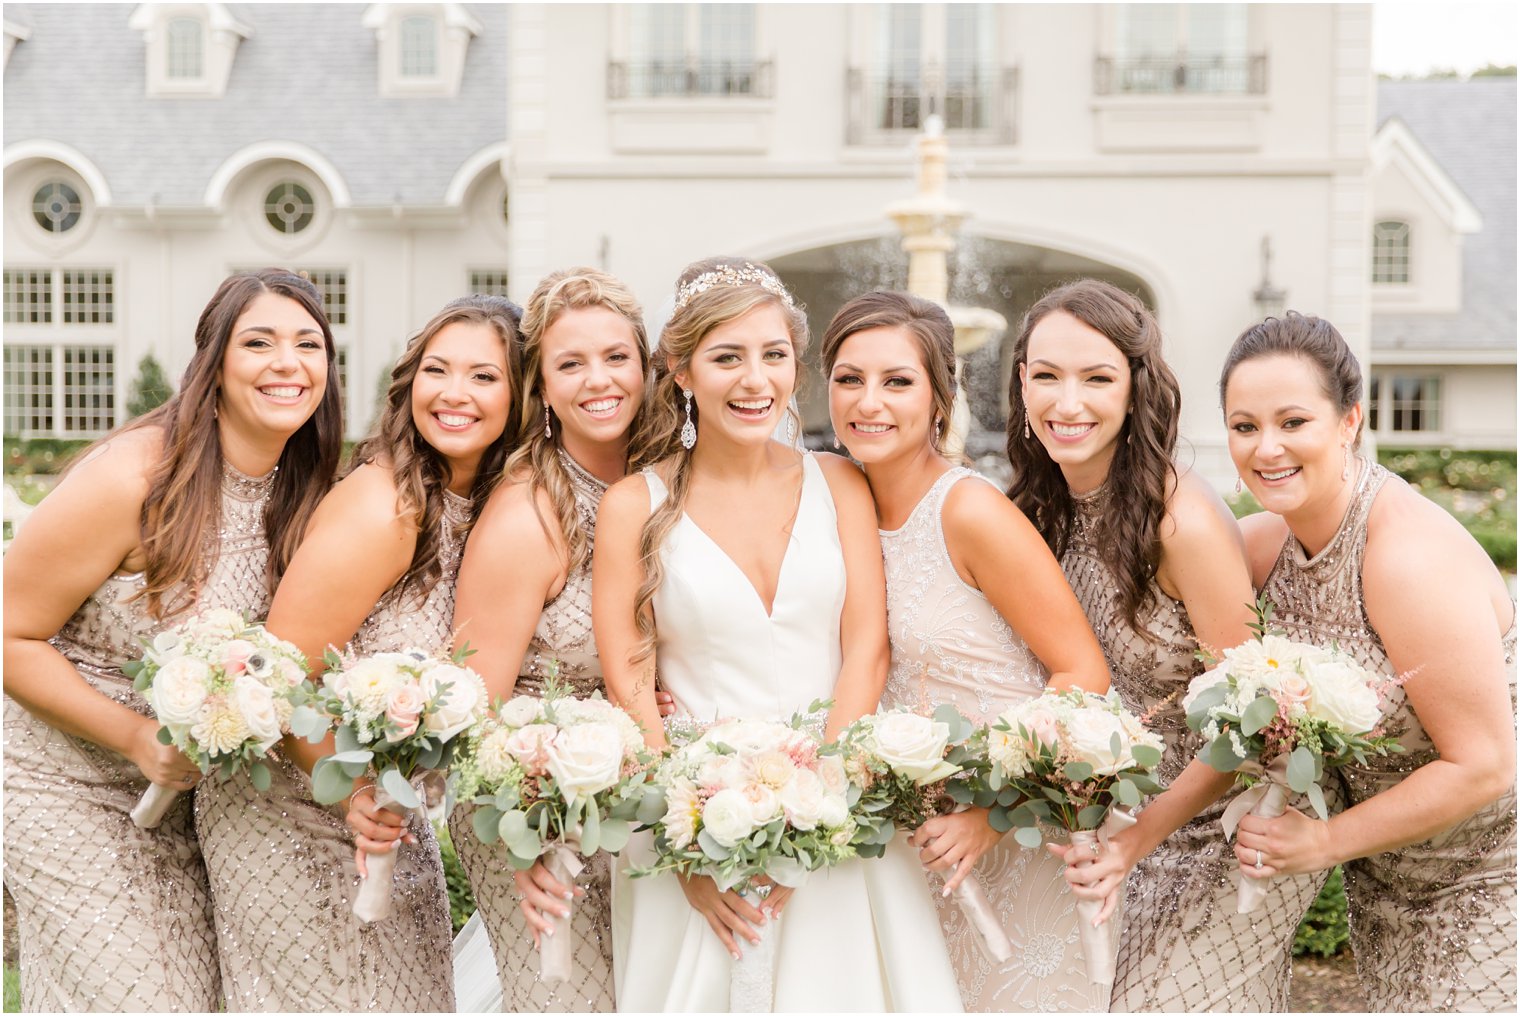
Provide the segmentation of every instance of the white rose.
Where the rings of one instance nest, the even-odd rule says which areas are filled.
[[[621,773],[622,739],[616,728],[610,724],[587,723],[565,729],[549,744],[547,767],[568,802],[591,796],[616,784]]]
[[[724,725],[706,738],[711,743],[715,742],[729,745],[742,755],[752,755],[779,748],[784,745],[791,730],[785,725],[767,721],[739,721]]]
[[[193,656],[178,656],[159,669],[153,680],[150,698],[158,719],[166,726],[187,726],[197,721],[201,707],[206,701],[211,674],[210,667],[203,661]]]
[[[224,638],[241,634],[246,627],[242,617],[238,612],[225,608],[214,608],[204,612],[185,626],[184,630],[189,640],[193,642],[204,640]]]
[[[502,704],[498,711],[498,717],[505,726],[517,728],[538,722],[542,717],[542,705],[539,699],[529,696],[517,696]]]
[[[751,807],[753,824],[758,827],[766,824],[781,814],[781,803],[777,792],[763,783],[751,782],[742,785],[741,790]]]
[[[790,782],[781,788],[778,794],[781,805],[788,822],[796,829],[806,831],[815,828],[821,816],[825,794],[824,784],[816,774],[807,770],[798,770]]]
[[[442,740],[448,740],[477,721],[485,703],[486,693],[482,679],[470,669],[447,664],[441,664],[425,670],[420,681],[424,697],[435,705],[424,717],[424,728]]]
[[[251,736],[258,740],[260,751],[267,751],[281,736],[280,721],[273,694],[267,686],[253,676],[246,674],[237,678],[233,687],[233,699],[249,730]]]
[[[1067,722],[1067,748],[1077,760],[1091,763],[1096,775],[1111,775],[1134,764],[1129,749],[1129,741],[1119,716],[1105,709],[1093,707],[1075,710]],[[1117,759],[1112,750],[1111,742],[1116,733],[1120,740],[1121,750]]]
[[[843,795],[847,792],[848,778],[843,760],[838,755],[819,757],[816,771],[824,789],[828,794]]]
[[[848,806],[845,797],[838,794],[826,793],[821,802],[818,813],[818,824],[829,829],[835,829],[845,824],[848,819]]]
[[[1382,718],[1378,693],[1369,683],[1367,671],[1346,658],[1330,658],[1307,668],[1306,677],[1313,690],[1309,712],[1316,718],[1329,722],[1349,734],[1365,734],[1378,725]]]
[[[704,828],[720,845],[731,848],[754,831],[753,810],[748,800],[740,790],[731,788],[721,790],[708,799],[702,810],[702,820]]]
[[[949,734],[949,725],[913,713],[899,711],[878,715],[873,722],[877,755],[898,772],[920,785],[944,778],[958,769],[943,761]]]

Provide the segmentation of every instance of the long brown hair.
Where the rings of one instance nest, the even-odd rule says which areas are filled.
[[[881,327],[897,327],[907,332],[918,345],[930,389],[935,419],[932,427],[934,451],[940,452],[952,417],[956,393],[956,364],[954,348],[954,327],[946,311],[936,303],[907,293],[879,290],[853,298],[838,310],[824,333],[821,352],[826,371],[832,372],[840,348],[846,339],[859,332]]]
[[[1007,450],[1014,474],[1006,495],[1033,521],[1058,560],[1069,546],[1074,520],[1074,501],[1063,475],[1036,436],[1026,436],[1026,410],[1018,368],[1027,362],[1030,334],[1042,319],[1054,312],[1064,312],[1103,334],[1125,357],[1131,373],[1130,410],[1118,439],[1106,481],[1109,497],[1102,519],[1105,535],[1099,550],[1119,587],[1125,620],[1145,637],[1153,637],[1138,625],[1138,612],[1147,601],[1161,557],[1160,526],[1167,512],[1168,482],[1175,477],[1174,461],[1181,405],[1180,386],[1162,355],[1162,335],[1153,315],[1140,299],[1102,280],[1081,279],[1046,293],[1027,313],[1014,349],[1007,428]]]
[[[271,594],[292,557],[308,521],[330,485],[342,453],[342,417],[337,386],[336,349],[319,293],[310,281],[281,268],[236,273],[223,281],[200,315],[195,332],[195,350],[174,395],[152,411],[121,426],[95,444],[101,446],[117,434],[156,426],[163,434],[161,458],[151,472],[141,514],[141,543],[146,558],[144,596],[151,616],[160,619],[192,607],[217,558],[223,466],[218,415],[211,411],[220,396],[220,374],[236,323],[253,299],[268,292],[294,300],[317,322],[324,336],[328,381],[317,409],[284,444],[263,518],[269,552],[265,580]]]
[[[592,268],[576,267],[550,273],[541,280],[529,298],[521,320],[524,388],[519,415],[519,444],[508,459],[504,471],[511,478],[527,473],[535,514],[538,510],[536,491],[546,491],[556,515],[556,526],[567,547],[570,573],[585,563],[589,556],[589,534],[581,524],[570,477],[560,458],[562,427],[552,427],[547,434],[544,425],[547,404],[543,392],[543,335],[567,311],[597,307],[605,308],[625,318],[632,330],[647,391],[651,364],[642,308],[630,289],[617,278]],[[645,398],[629,429],[635,431],[649,403]],[[549,521],[538,514],[546,535],[551,532]]]
[[[417,526],[417,538],[411,562],[395,589],[422,601],[442,576],[438,543],[451,469],[446,459],[423,438],[412,417],[411,388],[431,340],[446,327],[457,322],[484,325],[495,330],[503,345],[509,391],[513,400],[520,398],[521,383],[519,323],[522,309],[502,296],[474,295],[452,300],[413,337],[393,369],[383,412],[372,433],[356,446],[347,472],[371,461],[390,468],[396,489],[398,513]],[[506,457],[515,442],[515,428],[506,425],[501,435],[483,452],[471,489],[472,517],[479,512],[501,474]]]
[[[671,464],[667,498],[651,514],[641,531],[640,548],[643,579],[636,596],[633,614],[641,639],[631,663],[647,659],[654,650],[656,635],[650,604],[664,577],[659,548],[681,515],[691,483],[690,453],[682,446],[679,435],[685,420],[684,398],[674,376],[688,369],[699,343],[714,329],[763,306],[774,306],[782,311],[792,343],[800,381],[801,359],[810,338],[806,315],[785,290],[776,274],[767,265],[738,258],[720,257],[693,262],[679,275],[677,292],[707,272],[724,276],[720,282],[690,294],[685,303],[680,303],[663,328],[654,362],[654,387],[646,401],[649,407],[633,440],[632,467],[669,460]],[[697,406],[691,406],[692,419],[700,429]],[[764,277],[766,281],[739,281]]]

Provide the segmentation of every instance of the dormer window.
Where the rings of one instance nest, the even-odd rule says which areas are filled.
[[[434,18],[425,16],[409,16],[400,21],[400,77],[411,79],[421,78],[430,79],[438,75],[438,38],[437,23]]]
[[[1373,235],[1372,283],[1379,285],[1407,285],[1410,281],[1410,227],[1407,222],[1396,220],[1385,220],[1375,223]]]
[[[174,80],[200,79],[204,72],[204,49],[203,44],[204,26],[199,19],[180,17],[169,20],[167,25],[166,66],[167,77]]]
[[[462,4],[374,4],[365,10],[363,24],[374,31],[378,46],[379,92],[385,97],[458,96],[470,39],[482,32],[482,27]]]

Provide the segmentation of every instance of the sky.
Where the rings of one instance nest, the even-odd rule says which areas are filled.
[[[1453,69],[1465,73],[1488,64],[1515,65],[1520,43],[1520,5],[1513,2],[1398,2],[1376,2],[1373,14],[1373,65],[1375,72],[1395,75],[1424,73],[1437,69]]]

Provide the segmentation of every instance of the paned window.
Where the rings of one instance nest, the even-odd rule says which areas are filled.
[[[109,431],[114,424],[114,401],[115,395],[114,348],[109,346],[63,346],[63,409],[62,430],[68,434],[88,435]]]
[[[509,297],[508,288],[508,273],[504,270],[470,270],[469,275],[469,284],[468,289],[470,293]]]
[[[1441,429],[1441,378],[1436,375],[1414,375],[1387,372],[1374,374],[1370,384],[1368,426],[1374,433],[1438,433]]]
[[[6,344],[4,348],[4,434],[9,437],[47,436],[54,431],[54,347]]]
[[[1397,285],[1408,284],[1410,280],[1410,228],[1407,222],[1392,220],[1378,221],[1374,226],[1372,252],[1372,283],[1382,285]]]
[[[433,78],[439,74],[437,21],[433,18],[424,16],[409,16],[400,21],[400,75],[404,78]]]
[[[347,347],[339,344],[336,348],[336,359],[337,383],[341,407],[346,418],[347,413],[348,399],[349,352]]]
[[[51,181],[42,185],[34,194],[32,206],[34,219],[41,228],[50,233],[63,233],[73,228],[80,222],[83,206],[79,195],[75,189],[63,181]]]
[[[731,4],[637,4],[629,6],[629,58],[626,64],[614,63],[610,69],[609,91],[614,98],[634,97],[748,95],[762,95],[761,70],[756,58],[756,4],[735,3]]]
[[[1209,3],[1113,4],[1116,34],[1113,57],[1099,60],[1098,89],[1099,93],[1172,93],[1241,94],[1264,92],[1264,64],[1248,52],[1248,5]]]
[[[997,59],[997,12],[994,4],[904,4],[873,4],[870,13],[874,56],[869,67],[850,70],[851,120],[849,128],[852,144],[869,135],[898,132],[912,133],[924,129],[931,115],[939,115],[946,130],[954,132],[999,132],[1001,136],[987,140],[1011,141],[1011,131],[998,122],[1000,108],[1009,102],[1004,93],[1011,84],[1012,70],[1000,71]]]
[[[330,325],[336,326],[346,325],[349,305],[349,297],[347,275],[346,271],[335,269],[298,269],[297,273],[307,277],[321,293],[323,308]]]
[[[114,319],[114,296],[113,273],[109,270],[85,269],[81,270],[67,269],[62,272],[62,320],[64,324],[111,324]]]
[[[114,323],[114,273],[111,269],[71,268],[60,269],[6,268],[4,272],[4,323],[11,324],[105,325]]]
[[[271,227],[283,234],[296,234],[309,227],[315,216],[316,206],[310,192],[302,185],[293,181],[284,181],[274,186],[266,196],[264,206],[266,219]]]
[[[48,269],[16,269],[6,268],[3,273],[4,289],[4,304],[3,319],[6,324],[47,324],[52,322],[53,286],[53,272]]]
[[[173,18],[166,25],[167,41],[167,77],[174,80],[198,79],[203,76],[203,24],[194,18]]]

